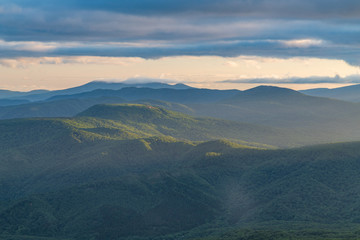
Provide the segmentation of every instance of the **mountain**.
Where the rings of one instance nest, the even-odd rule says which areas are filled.
[[[105,89],[118,90],[126,87],[147,88],[160,89],[160,88],[183,89],[188,89],[192,88],[183,84],[177,84],[173,85],[162,83],[152,82],[154,83],[130,83],[112,82],[94,81],[83,85],[75,87],[62,90],[49,91],[44,93],[30,94],[22,97],[21,99],[25,99],[31,101],[42,101],[55,96],[60,95],[69,95],[92,91],[99,89]]]
[[[234,141],[243,141],[247,142],[246,144],[251,145],[251,142],[255,142],[255,146],[259,143],[267,145],[271,142],[274,146],[281,146],[286,145],[293,141],[287,137],[287,133],[278,129],[245,123],[235,122],[210,118],[195,118],[191,116],[148,105],[130,104],[117,104],[111,105],[107,104],[105,105],[96,105],[77,115],[81,119],[84,117],[88,117],[110,121],[115,121],[133,129],[134,134],[139,130],[147,134],[159,136],[169,136],[184,140],[199,141],[223,138],[230,139]]]
[[[163,89],[137,88],[131,87],[133,88],[124,88],[120,90],[114,90],[98,89],[93,91],[70,95],[58,95],[50,98],[45,101],[41,101],[13,106],[0,106],[0,119],[22,118],[33,117],[67,117],[74,116],[92,105],[104,103],[143,102],[155,102],[161,106],[168,106],[172,110],[184,111],[186,113],[195,112],[190,108],[180,103],[211,103],[232,96],[239,91],[233,90],[226,91],[202,89],[179,89],[181,90],[165,88]]]
[[[30,102],[28,100],[24,100],[10,99],[0,99],[0,106],[8,106],[17,105],[26,104]]]
[[[133,129],[131,123],[140,116],[144,116],[139,123],[144,124],[144,128],[151,129],[155,125],[169,126],[168,119],[192,121],[190,117],[146,106],[106,105],[102,111],[99,105],[86,111],[76,118],[7,120],[0,122],[0,168],[1,190],[0,211],[0,239],[94,239],[98,240],[129,239],[305,239],[357,239],[360,215],[360,190],[359,142],[334,144],[283,150],[264,150],[232,143],[226,140],[215,140],[204,142],[181,141],[171,137],[161,136],[143,137],[138,129]],[[157,122],[157,115],[163,117]]]
[[[342,127],[347,126],[344,131],[351,132],[350,128],[354,127],[360,118],[359,110],[360,105],[352,103],[332,99],[309,96],[290,89],[267,86],[260,86],[246,91],[228,90],[188,89],[183,90],[169,89],[129,88],[124,88],[120,90],[97,90],[74,95],[56,96],[50,99],[53,101],[63,99],[82,99],[101,98],[107,96],[120,97],[127,101],[160,100],[175,103],[185,104],[191,110],[187,112],[197,116],[216,117],[220,116],[225,119],[244,122],[248,122],[279,127],[295,128],[299,129],[308,128],[312,130],[326,127],[323,132],[336,130],[342,131]],[[338,122],[343,122],[342,126],[339,126]]]
[[[182,104],[170,103],[159,101],[150,101],[139,101],[146,106],[151,106],[155,107],[151,109],[140,105],[98,105],[91,107],[78,115],[77,119],[81,116],[120,122],[135,129],[139,129],[143,132],[139,135],[144,136],[160,135],[163,136],[172,136],[178,138],[190,140],[206,140],[218,138],[227,138],[239,142],[243,141],[248,145],[259,146],[259,143],[265,146],[289,147],[306,145],[318,143],[324,143],[351,136],[336,135],[330,132],[309,131],[293,129],[287,129],[247,123],[207,118],[198,118],[170,111],[164,109],[172,109],[194,115],[194,110]],[[24,115],[14,115],[12,109],[24,107],[19,113],[26,112],[30,113],[34,116],[41,117],[42,114],[52,114],[56,116],[68,116],[69,112],[75,115],[80,109],[84,109],[101,101],[106,103],[125,102],[121,99],[108,97],[110,98],[92,99],[71,99],[52,102],[6,107],[9,111],[2,116],[22,118]],[[133,111],[131,115],[127,115],[123,119],[124,113],[130,112],[129,108]],[[143,127],[150,124],[154,127]],[[357,132],[353,131],[354,139]]]
[[[282,104],[283,106],[292,105],[305,106],[308,104],[314,104],[314,103],[318,105],[330,103],[347,104],[343,101],[338,101],[330,99],[310,96],[306,95],[294,90],[290,89],[271,86],[259,86],[254,88],[243,91],[230,98],[223,100],[222,103],[233,104],[231,105],[240,104],[244,102],[256,102],[274,104]],[[354,103],[350,105],[355,105]]]
[[[308,95],[322,97],[332,98],[346,101],[355,102],[360,102],[360,85],[353,85],[349,86],[331,89],[325,88],[318,88],[305,90],[299,91],[301,92]]]
[[[344,123],[343,126],[348,125],[356,126],[354,119],[359,119],[360,105],[338,100],[309,96],[290,89],[267,86],[260,86],[255,88],[241,92],[230,98],[220,101],[214,106],[188,105],[192,108],[200,115],[211,116],[217,114],[223,118],[227,119],[281,127],[298,128],[304,128],[321,129],[329,125],[328,129],[333,128],[341,128],[339,122]]]
[[[244,91],[232,90],[184,89],[180,90],[172,89],[126,88],[118,90],[107,90],[103,89],[72,95],[65,95],[55,96],[46,101],[12,106],[0,107],[0,119],[35,117],[71,117],[96,104],[107,103],[146,103],[171,110],[177,111],[197,117],[214,117],[232,121],[253,123],[274,128],[282,128],[282,133],[287,132],[287,139],[292,139],[290,143],[297,146],[340,141],[355,141],[360,139],[360,131],[357,126],[360,119],[360,104],[352,103],[333,99],[309,96],[290,89],[265,86],[261,86]]]
[[[48,90],[36,90],[25,92],[16,91],[4,90],[0,89],[0,99],[14,98],[21,97],[29,95],[38,94],[42,94],[48,92]]]
[[[16,105],[12,106],[4,106],[0,107],[0,119],[28,118],[31,117],[69,117],[73,116],[86,109],[96,104],[107,103],[121,103],[126,102],[124,99],[116,97],[102,97],[104,98],[81,99],[68,99],[56,101],[37,102],[25,104]]]
[[[199,89],[194,88],[186,89],[180,89],[160,88],[162,89],[144,88],[127,87],[119,90],[108,90],[100,89],[88,92],[78,94],[70,95],[58,95],[48,99],[49,101],[64,99],[72,99],[97,98],[106,96],[119,97],[123,98],[128,101],[146,100],[148,99],[166,101],[178,103],[213,103],[233,96],[239,92],[238,90],[221,90]]]
[[[291,89],[271,86],[260,86],[253,88],[240,92],[236,95],[231,98],[224,101],[225,102],[229,102],[240,101],[238,102],[247,101],[282,101],[287,100],[285,101],[291,100],[295,102],[304,99],[303,94]]]
[[[212,104],[204,104],[190,103],[186,105],[193,110],[193,115],[198,116],[217,116],[229,120],[243,122],[249,122],[262,125],[292,130],[298,133],[294,135],[304,140],[303,136],[307,136],[308,141],[304,141],[304,145],[329,142],[350,141],[356,141],[360,139],[360,132],[357,126],[360,119],[360,105],[356,103],[352,103],[333,99],[310,96],[288,89],[266,86],[261,86],[256,88],[241,92],[227,99],[222,100]]]
[[[0,122],[0,150],[1,156],[0,179],[2,184],[12,186],[9,193],[5,188],[0,189],[0,200],[12,197],[16,198],[28,193],[41,191],[44,187],[48,189],[56,189],[72,179],[58,181],[55,179],[52,185],[49,180],[48,185],[36,186],[37,176],[33,180],[34,169],[46,175],[46,169],[56,169],[56,174],[61,174],[63,170],[67,170],[94,166],[98,168],[120,164],[122,171],[126,172],[126,169],[139,164],[147,165],[147,159],[151,165],[170,160],[166,153],[166,146],[171,145],[177,148],[169,151],[174,154],[180,156],[190,147],[194,145],[193,141],[198,141],[227,138],[242,144],[237,146],[245,148],[252,148],[257,147],[266,148],[270,146],[251,141],[257,139],[263,142],[286,142],[276,130],[254,125],[237,123],[228,121],[204,118],[197,118],[155,107],[144,105],[97,105],[85,111],[74,118],[43,118],[4,120]],[[35,181],[30,186],[12,191],[19,184],[26,179]],[[110,160],[106,163],[97,161],[98,157]],[[83,174],[79,173],[79,181]],[[156,147],[161,147],[158,152]]]

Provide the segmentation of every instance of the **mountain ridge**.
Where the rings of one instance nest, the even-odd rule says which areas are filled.
[[[44,93],[30,94],[23,96],[19,96],[19,98],[31,101],[43,101],[57,95],[66,95],[77,94],[92,91],[98,89],[107,89],[118,90],[127,87],[140,87],[138,88],[146,87],[150,87],[155,89],[160,88],[188,89],[192,88],[184,84],[178,84],[172,85],[164,83],[159,82],[139,83],[133,83],[113,82],[97,81],[93,81],[88,83],[78,86],[61,90],[48,91]]]
[[[331,88],[333,89],[325,88],[319,88],[303,90],[299,91],[301,92],[308,95],[321,97],[325,97],[337,99],[347,101],[356,102],[360,102],[360,84],[356,84],[358,85],[354,85],[337,88]]]
[[[64,95],[51,98],[52,100],[12,106],[0,107],[0,119],[35,117],[72,117],[94,105],[106,103],[114,104],[119,103],[148,103],[155,106],[177,111],[197,117],[212,117],[245,123],[252,123],[282,130],[280,132],[287,131],[292,134],[294,139],[298,136],[298,144],[305,145],[320,143],[342,141],[358,140],[360,135],[357,125],[360,120],[360,104],[326,98],[322,98],[305,95],[289,89],[266,86],[260,86],[246,91],[230,90],[214,90],[193,88],[181,90],[165,88],[160,89],[142,88],[124,88],[120,90],[96,90],[73,95]]]

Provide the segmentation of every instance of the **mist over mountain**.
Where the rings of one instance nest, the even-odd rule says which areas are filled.
[[[80,99],[68,99],[56,101],[46,101],[36,102],[11,106],[6,106],[0,107],[0,118],[3,119],[25,118],[34,117],[69,117],[73,116],[86,109],[96,104],[107,103],[121,103],[126,101],[122,98],[116,97],[102,97],[104,98]]]
[[[158,89],[148,88],[127,87],[119,90],[96,90],[73,95],[59,95],[48,99],[49,101],[62,99],[81,98],[90,98],[108,96],[112,96],[121,97],[129,101],[143,100],[149,99],[166,101],[180,103],[203,103],[209,102],[213,103],[233,96],[239,92],[238,90],[221,90],[199,89],[194,88],[188,89],[178,89],[162,88]]]
[[[0,106],[6,106],[19,105],[28,103],[31,101],[25,100],[9,99],[0,99]]]
[[[188,89],[192,87],[190,87],[184,84],[178,84],[172,85],[164,83],[156,82],[134,83],[128,82],[126,83],[118,82],[93,81],[86,84],[79,86],[71,88],[60,90],[39,92],[37,91],[32,91],[25,94],[17,96],[19,99],[23,99],[31,101],[42,101],[58,95],[69,95],[82,93],[91,91],[99,89],[105,89],[118,90],[126,87],[147,88],[159,89],[160,88],[184,89]]]
[[[290,131],[292,135],[297,135],[299,140],[295,142],[290,141],[296,145],[305,145],[330,142],[359,140],[360,133],[357,127],[360,117],[360,104],[347,102],[333,99],[309,96],[290,89],[267,86],[260,86],[246,91],[232,90],[220,90],[198,89],[194,88],[182,89],[161,88],[157,89],[141,87],[128,87],[117,90],[101,89],[75,94],[53,96],[47,100],[33,103],[0,107],[0,119],[36,117],[71,117],[96,104],[107,103],[146,103],[195,116],[214,117],[233,121],[244,122],[278,128],[282,128],[286,131]],[[99,86],[103,83],[90,83]]]
[[[0,99],[14,98],[26,96],[28,95],[39,94],[47,93],[49,91],[47,90],[35,90],[26,92],[14,91],[0,89]]]
[[[321,97],[325,97],[337,99],[354,102],[360,102],[360,85],[353,85],[349,86],[331,89],[325,88],[320,88],[304,90],[300,91],[301,92],[308,95]]]
[[[335,122],[341,120],[346,121],[350,118],[358,117],[360,105],[343,101],[331,99],[309,96],[290,89],[267,86],[260,86],[240,93],[233,97],[219,102],[224,108],[233,108],[234,116],[228,116],[229,119],[261,123],[266,123],[270,125],[279,126],[299,127],[316,125]],[[242,115],[235,113],[242,112]],[[204,109],[205,114],[208,109]]]

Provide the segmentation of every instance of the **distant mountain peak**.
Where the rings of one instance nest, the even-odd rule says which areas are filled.
[[[324,97],[353,102],[360,102],[360,84],[355,84],[357,85],[346,86],[344,87],[334,88],[328,89],[330,88],[318,88],[303,90],[299,92],[312,96],[323,97]]]
[[[181,83],[178,83],[173,86],[176,86],[180,87],[193,88],[185,84]]]
[[[289,95],[291,94],[302,95],[302,94],[294,90],[288,88],[284,88],[273,86],[263,85],[261,85],[254,88],[243,91],[243,93],[260,94],[285,94]]]
[[[273,86],[268,86],[263,85],[250,89],[240,92],[236,95],[235,96],[224,101],[222,102],[227,103],[235,102],[260,101],[284,101],[295,100],[301,98],[306,97],[305,95],[294,90],[286,88],[282,88]]]
[[[104,81],[98,80],[92,81],[81,86],[89,86],[106,87],[106,88],[111,86],[113,87],[117,87],[117,90],[118,89],[126,87],[144,87],[157,89],[160,88],[165,88],[182,89],[186,89],[193,88],[183,83],[178,83],[173,85],[159,81],[155,81],[155,78],[154,81],[148,82],[139,82],[125,81],[121,82],[115,81]]]

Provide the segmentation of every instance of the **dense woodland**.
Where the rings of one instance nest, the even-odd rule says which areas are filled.
[[[304,239],[360,239],[360,142],[354,141],[358,130],[348,131],[353,126],[360,108],[356,103],[307,96],[291,90],[264,87],[244,92],[218,93],[217,103],[202,99],[196,103],[166,102],[162,99],[139,99],[136,104],[127,102],[119,104],[102,104],[94,105],[96,101],[71,97],[63,101],[83,101],[90,105],[87,109],[74,113],[74,116],[6,119],[0,121],[0,239],[8,240],[33,239],[55,240],[76,239],[113,240],[118,239],[192,239],[197,240]],[[341,108],[345,116],[333,115],[332,122],[321,122],[324,116],[315,113],[317,108],[331,106]],[[209,114],[211,103],[215,106],[228,106],[221,109],[240,117],[236,119],[225,114],[218,114],[217,118]],[[284,117],[295,109],[302,117],[301,121],[312,118],[307,124],[295,128],[296,120]],[[349,122],[346,126],[340,126],[330,131],[340,116]],[[10,106],[19,108],[29,104],[54,104],[53,100]],[[240,112],[247,106],[262,106],[262,110]],[[259,122],[250,124],[240,120],[258,118]],[[163,89],[139,89],[131,91],[168,91]],[[170,91],[188,91],[183,85]],[[347,138],[347,142],[320,144]],[[313,130],[322,125],[323,134]],[[259,90],[262,97],[254,97]],[[305,111],[305,106],[314,103]]]

